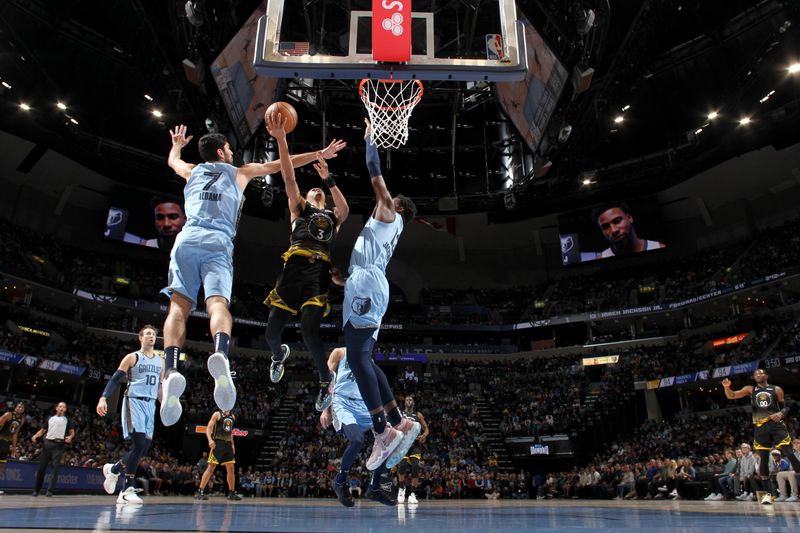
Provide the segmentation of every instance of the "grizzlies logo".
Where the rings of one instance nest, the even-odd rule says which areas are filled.
[[[312,214],[308,221],[307,230],[310,236],[314,239],[321,242],[328,242],[333,238],[334,230],[333,220],[327,212],[319,212]]]
[[[352,303],[351,308],[353,312],[360,316],[363,316],[369,312],[371,308],[371,299],[367,298],[355,297]]]

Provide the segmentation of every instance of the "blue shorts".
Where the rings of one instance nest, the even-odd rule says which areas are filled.
[[[172,249],[169,270],[168,287],[160,291],[170,297],[175,293],[190,301],[192,310],[196,307],[196,299],[202,282],[206,299],[212,296],[223,296],[229,303],[231,298],[233,274],[232,255],[232,244],[227,236],[212,231],[194,232],[185,238],[181,238],[186,230],[179,235]]]
[[[388,282],[383,271],[377,268],[355,268],[346,282],[343,306],[343,323],[349,322],[356,328],[377,328],[373,337],[377,339],[378,330],[388,306],[389,296],[389,287]]]
[[[141,433],[145,433],[148,439],[152,439],[154,430],[156,399],[147,400],[126,397],[123,399],[122,414],[123,437],[126,439],[130,438],[130,434],[136,432]]]
[[[372,428],[372,419],[363,401],[354,400],[346,397],[334,396],[332,404],[332,408],[336,417],[340,422],[342,426],[353,424],[357,424],[364,432]]]

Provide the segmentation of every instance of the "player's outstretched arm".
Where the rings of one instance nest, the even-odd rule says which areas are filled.
[[[346,147],[346,142],[340,140],[334,139],[328,146],[321,150],[313,152],[308,152],[290,156],[291,163],[293,168],[304,166],[317,160],[320,155],[325,159],[329,159],[337,157],[339,151]],[[237,177],[240,177],[247,182],[253,178],[276,173],[281,171],[281,167],[280,158],[274,161],[263,163],[252,163],[246,164],[238,168]]]
[[[324,157],[320,154],[317,158],[317,162],[313,164],[323,183],[328,189],[334,202],[334,210],[337,220],[337,231],[349,215],[349,206],[343,194],[330,174],[327,163]]]
[[[383,178],[381,168],[380,157],[376,146],[372,139],[372,128],[369,121],[365,118],[366,163],[370,176],[372,185],[376,199],[376,206],[372,216],[377,220],[388,223],[394,222],[396,214],[394,203]]]
[[[752,386],[746,386],[740,389],[735,391],[731,390],[731,382],[729,378],[725,378],[722,382],[724,392],[727,398],[732,400],[742,398],[751,395],[753,390]]]
[[[195,165],[186,162],[181,159],[181,151],[191,140],[193,136],[186,136],[186,125],[178,125],[174,130],[170,130],[170,134],[172,139],[172,147],[169,153],[167,163],[183,179],[188,180]]]

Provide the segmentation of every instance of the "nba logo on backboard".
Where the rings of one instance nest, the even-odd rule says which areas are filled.
[[[487,60],[492,60],[501,61],[505,58],[504,54],[502,35],[498,34],[486,34],[486,52]]]

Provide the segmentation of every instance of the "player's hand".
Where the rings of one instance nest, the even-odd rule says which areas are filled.
[[[769,419],[774,422],[780,422],[783,418],[783,413],[781,412],[777,412],[770,415]]]
[[[178,125],[174,130],[170,130],[170,134],[172,139],[172,144],[177,147],[182,148],[186,146],[191,140],[194,136],[186,136],[187,127],[184,125]]]
[[[731,387],[731,383],[730,379],[726,378],[724,379],[723,379],[721,383],[723,387],[727,389]]]
[[[328,159],[337,157],[338,152],[346,147],[346,142],[334,139],[327,147],[320,151],[323,158]]]
[[[424,435],[420,435],[417,440],[418,440],[419,443],[423,444],[426,442],[427,436]]]
[[[286,120],[281,113],[267,114],[266,126],[270,134],[277,140],[282,140],[286,138],[285,126]]]
[[[364,136],[365,140],[366,140],[368,136],[372,135],[372,128],[371,124],[369,120],[365,118],[364,121],[366,126]]]
[[[331,279],[333,283],[339,286],[345,286],[346,280],[342,274],[339,268],[335,266],[331,267]]]
[[[34,443],[36,443],[37,437],[36,435],[33,435],[31,441]]]
[[[96,409],[97,414],[102,417],[106,416],[107,412],[107,402],[105,398],[106,397],[101,397],[98,402]]]
[[[329,169],[324,157],[321,152],[317,154],[317,162],[313,165],[315,169],[318,173],[321,179],[327,179],[330,175]]]
[[[209,447],[212,451],[216,446],[216,445],[215,441],[209,441]]]
[[[332,421],[329,409],[326,409],[321,413],[320,418],[320,425],[321,425],[323,429],[327,429],[331,424]]]

